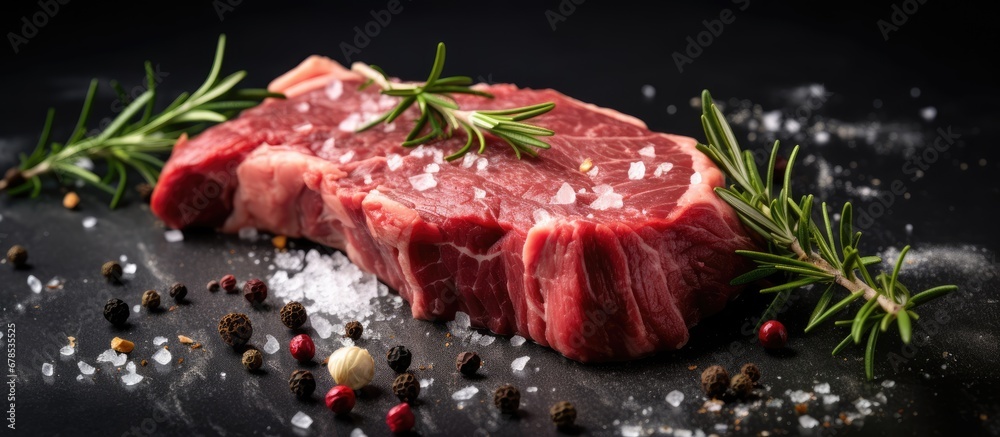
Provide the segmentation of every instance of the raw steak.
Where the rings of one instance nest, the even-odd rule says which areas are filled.
[[[479,86],[497,96],[494,100],[459,95],[462,108],[495,109],[553,101],[557,108],[531,122],[557,131],[538,159],[516,160],[510,147],[494,139],[483,155],[472,153],[452,163],[442,159],[465,143],[464,135],[412,149],[399,147],[416,115],[416,108],[394,123],[356,134],[355,127],[392,107],[398,101],[369,89],[358,91],[361,78],[327,58],[312,57],[270,84],[272,90],[286,93],[289,99],[269,101],[190,140],[178,142],[153,196],[152,209],[170,227],[211,226],[230,233],[249,226],[292,237],[304,237],[345,251],[353,262],[374,273],[409,301],[414,318],[450,321],[458,310],[469,314],[473,324],[503,335],[519,334],[579,361],[623,360],[682,347],[688,340],[688,328],[720,309],[738,290],[727,283],[748,266],[733,250],[751,246],[734,212],[714,195],[712,188],[723,184],[722,174],[695,147],[694,139],[649,131],[639,120],[569,98],[553,90],[520,89],[511,85]],[[594,166],[585,173],[579,170],[588,157]]]

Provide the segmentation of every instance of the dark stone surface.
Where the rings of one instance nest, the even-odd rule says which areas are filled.
[[[828,144],[818,145],[813,136],[782,131],[777,138],[804,146],[794,185],[799,192],[814,192],[836,205],[862,194],[856,208],[880,217],[866,229],[864,249],[873,254],[912,243],[915,257],[902,277],[913,290],[951,282],[962,290],[921,310],[912,347],[887,334],[877,353],[876,381],[865,383],[859,347],[834,358],[828,353],[846,331],[830,326],[805,335],[802,330],[820,290],[803,291],[780,316],[791,334],[788,349],[770,355],[753,342],[752,325],[769,300],[751,292],[693,330],[690,344],[680,351],[620,364],[580,365],[533,344],[513,348],[505,337],[480,348],[456,343],[443,324],[411,320],[407,306],[393,306],[392,295],[377,299],[377,311],[390,319],[372,324],[380,339],[359,342],[376,357],[377,373],[349,418],[334,418],[321,403],[331,379],[319,364],[300,365],[286,352],[287,341],[296,333],[281,325],[277,298],[251,309],[239,294],[208,293],[201,285],[230,272],[242,280],[268,276],[269,242],[253,243],[207,231],[186,231],[184,243],[166,243],[161,226],[132,191],[119,211],[108,211],[104,194],[84,188],[79,211],[64,210],[54,184],[37,199],[0,197],[0,247],[22,244],[31,252],[27,270],[0,264],[0,304],[4,346],[15,338],[16,429],[27,435],[349,435],[355,427],[371,436],[388,434],[383,415],[396,401],[389,388],[395,375],[383,361],[387,348],[404,343],[412,352],[419,379],[433,378],[414,408],[421,435],[554,435],[547,408],[561,399],[575,402],[579,413],[577,433],[618,435],[635,424],[660,435],[681,429],[742,435],[798,433],[939,434],[1000,432],[1000,380],[994,371],[998,329],[996,204],[1000,197],[995,71],[985,66],[996,47],[996,26],[976,6],[926,2],[884,41],[876,21],[891,20],[892,2],[875,2],[849,12],[833,5],[787,6],[725,2],[659,7],[592,0],[579,5],[552,29],[545,15],[560,4],[446,2],[449,8],[407,2],[353,59],[373,62],[404,78],[424,77],[437,40],[449,44],[448,72],[496,82],[555,88],[575,97],[640,117],[657,130],[702,137],[697,112],[688,101],[706,87],[735,115],[742,106],[781,111],[804,124],[875,130],[875,141],[841,138],[835,129]],[[57,107],[56,138],[67,137],[90,77],[119,78],[128,90],[140,84],[142,60],[150,59],[163,73],[162,91],[170,96],[195,87],[206,72],[217,33],[227,32],[230,43],[224,71],[250,70],[249,85],[261,86],[311,53],[322,53],[344,62],[341,45],[388,3],[276,7],[242,2],[218,16],[218,2],[199,5],[147,7],[67,3],[18,50],[4,46],[0,85],[5,100],[0,113],[0,168],[14,166],[17,152],[30,150],[48,105]],[[730,403],[719,413],[703,412],[697,377],[706,366],[719,363],[734,372],[748,360],[759,364],[763,373],[762,401],[780,397],[782,407]],[[263,346],[265,333],[277,337],[283,345],[254,375],[241,368],[240,353],[222,344],[215,329],[220,316],[231,311],[247,312],[254,323],[253,345]],[[174,311],[133,313],[126,328],[115,329],[102,318],[103,303],[114,295],[135,306],[146,288],[163,290],[176,280],[190,285],[191,293]],[[115,335],[136,341],[133,361],[150,360],[137,387],[123,387],[117,369],[101,364],[96,375],[77,382],[77,361],[94,362]],[[802,430],[785,390],[806,390],[824,381],[841,400],[830,407],[811,400],[808,415],[834,419],[831,429]],[[671,58],[728,7],[736,18],[680,73]],[[492,390],[509,382],[521,390],[521,414],[501,418],[492,404]],[[100,275],[100,264],[124,254],[140,267],[123,285],[107,284]],[[288,375],[299,367],[315,371],[319,388],[311,401],[298,401],[288,389]],[[880,391],[888,399],[860,424],[842,425],[834,420],[860,397],[874,401]],[[468,379],[454,371],[455,355],[462,350],[477,350],[485,359],[480,378]],[[15,32],[42,7],[27,1],[3,14],[6,31]],[[151,362],[153,336],[167,336],[175,361],[166,367]],[[66,278],[65,288],[33,294],[25,283],[28,276]],[[939,128],[960,133],[959,141],[926,160]],[[120,108],[104,86],[91,125]],[[450,394],[471,384],[481,391],[461,410]],[[300,409],[316,420],[308,431],[293,430],[288,421]],[[746,147],[767,148],[764,132],[750,142],[746,123],[739,123],[737,134]],[[337,348],[338,340],[317,338],[317,361]],[[58,355],[68,336],[77,337],[78,353],[67,359]],[[675,388],[687,396],[679,409],[667,405],[664,396]],[[823,84],[821,99],[803,99],[801,93],[810,84]],[[513,374],[510,361],[530,355],[526,374]],[[175,341],[180,333],[204,344],[193,351]],[[913,178],[914,159],[925,155],[923,177]],[[89,215],[99,219],[96,228],[84,230],[80,221]],[[824,162],[840,184],[824,183]],[[937,108],[933,121],[920,118],[924,107]],[[890,194],[893,182],[902,184],[909,196]],[[41,375],[44,361],[55,365],[53,378]],[[641,86],[655,86],[655,98],[643,99]],[[867,196],[857,187],[872,187],[879,196]]]

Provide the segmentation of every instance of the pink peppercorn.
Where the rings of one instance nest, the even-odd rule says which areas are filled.
[[[345,414],[351,412],[355,405],[356,399],[354,391],[349,387],[345,385],[337,385],[329,390],[325,397],[325,402],[327,407],[336,414]]]
[[[760,343],[767,349],[779,349],[784,347],[787,342],[787,331],[783,324],[776,320],[769,320],[762,325],[758,333]]]
[[[237,281],[233,274],[227,274],[220,279],[219,283],[222,289],[229,293],[234,293],[237,288]]]
[[[392,433],[400,433],[408,431],[412,429],[415,423],[415,418],[408,403],[402,403],[389,410],[385,420]]]
[[[291,339],[289,343],[289,349],[292,356],[300,361],[309,361],[314,357],[315,351],[315,346],[310,336],[303,334],[299,334]]]

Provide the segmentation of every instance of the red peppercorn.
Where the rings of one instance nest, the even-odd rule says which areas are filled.
[[[769,320],[762,325],[758,333],[760,343],[767,349],[779,349],[784,347],[787,342],[787,331],[783,324],[776,320]]]
[[[222,289],[223,289],[228,293],[234,293],[237,288],[237,281],[233,274],[227,274],[220,279],[219,283]]]
[[[327,407],[336,414],[345,414],[350,412],[354,408],[356,401],[356,397],[354,391],[349,387],[345,385],[337,385],[329,390],[325,397],[325,402]]]
[[[412,429],[415,423],[415,418],[408,403],[402,403],[389,410],[385,420],[390,429],[391,432],[396,433],[406,432]]]
[[[251,279],[244,284],[243,290],[245,299],[252,304],[261,304],[267,297],[267,291],[268,293],[267,285],[262,281],[258,279]]]
[[[289,349],[293,357],[300,361],[309,361],[314,357],[315,351],[315,346],[310,336],[303,334],[299,334],[291,339],[289,345]]]

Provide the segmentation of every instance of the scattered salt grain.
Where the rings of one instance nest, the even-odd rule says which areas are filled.
[[[882,387],[887,388],[892,388],[896,385],[895,381],[891,380],[884,380],[881,384]]]
[[[654,172],[654,177],[658,177],[667,173],[673,168],[673,163],[665,162],[658,165]]]
[[[887,398],[885,394],[883,392],[879,392],[874,396],[877,402],[881,404],[885,404],[887,402]]]
[[[527,363],[530,359],[530,356],[525,356],[514,359],[511,364],[511,369],[516,372],[521,371],[524,369]]]
[[[611,208],[619,209],[623,207],[623,196],[615,193],[613,189],[610,185],[603,184],[594,187],[593,190],[599,196],[589,205],[591,209],[604,210]]]
[[[430,386],[434,383],[434,378],[429,378],[427,379],[422,379],[418,382],[421,388],[426,388]]]
[[[112,349],[108,349],[101,353],[96,359],[97,362],[107,362],[117,367],[125,364],[127,360],[127,355],[118,353]]]
[[[75,349],[71,346],[63,346],[60,350],[60,354],[63,356],[71,356],[75,353]]]
[[[96,368],[83,361],[79,361],[81,362],[78,362],[78,367],[80,371],[83,375],[91,375],[95,373],[96,369]]]
[[[45,284],[46,288],[50,289],[58,289],[62,288],[65,282],[63,278],[56,276],[51,279]]]
[[[645,175],[645,164],[641,161],[630,163],[630,167],[628,171],[628,178],[631,180],[641,180]]]
[[[486,195],[486,191],[482,189],[474,187],[473,186],[474,195],[474,199],[484,199]]]
[[[275,337],[267,333],[266,338],[266,342],[263,347],[263,351],[268,354],[273,354],[277,352],[280,348],[279,343]]]
[[[77,375],[76,379],[77,381],[81,381],[81,383],[84,379],[84,375]]]
[[[717,412],[721,411],[723,405],[721,401],[710,400],[705,402],[703,406],[707,411],[712,412]]]
[[[53,365],[50,363],[43,363],[41,368],[43,376],[52,376],[53,374]]]
[[[350,437],[367,437],[367,436],[360,428],[356,428],[351,431]]]
[[[573,189],[568,183],[564,182],[554,196],[550,199],[549,203],[556,205],[566,205],[575,203],[576,199],[576,194]]]
[[[122,380],[125,385],[130,386],[137,384],[142,381],[144,377],[136,373],[136,366],[134,362],[129,362],[126,367],[126,374],[122,376]]]
[[[796,120],[792,119],[788,119],[785,123],[785,130],[790,133],[795,134],[793,133],[798,133],[801,128],[801,124]]]
[[[160,346],[166,343],[169,340],[165,337],[161,336],[155,336],[153,340],[153,344],[157,346]]]
[[[342,81],[338,80],[334,80],[328,84],[325,90],[326,96],[331,100],[336,100],[342,95],[343,91],[343,85]]]
[[[165,240],[169,243],[173,243],[180,242],[184,240],[184,236],[182,230],[168,230],[164,232],[164,236]]]
[[[258,240],[259,235],[257,229],[253,227],[243,227],[238,230],[238,237],[242,240],[250,241],[254,241]]]
[[[411,185],[415,190],[420,191],[424,191],[428,189],[433,188],[437,186],[437,182],[433,175],[429,173],[424,173],[409,177],[409,181]]]
[[[386,156],[386,162],[387,168],[391,171],[395,171],[403,165],[403,159],[401,155],[395,154],[390,154]]]
[[[466,154],[463,158],[461,165],[462,168],[469,168],[474,164],[476,159],[477,159],[476,155],[469,153],[471,154]]]
[[[840,397],[839,395],[831,394],[824,394],[822,400],[823,398],[823,404],[826,405],[831,405],[839,402],[840,401]]]
[[[363,272],[340,251],[327,255],[313,249],[302,255],[303,251],[288,251],[299,253],[303,258],[302,269],[297,272],[279,270],[269,277],[268,284],[275,297],[285,302],[294,301],[302,302],[310,316],[324,314],[335,316],[340,320],[357,320],[366,326],[366,320],[376,314],[372,301],[378,298],[379,290],[378,282],[374,275]],[[323,324],[313,328],[327,329]]]
[[[539,225],[547,223],[553,220],[550,214],[546,210],[542,209],[537,209],[533,211],[532,216],[534,223]]]
[[[123,274],[126,275],[133,275],[136,273],[137,269],[137,264],[133,263],[126,263],[123,267]]]
[[[320,338],[325,339],[330,338],[334,330],[334,326],[326,319],[317,315],[313,315],[310,319],[312,326],[319,336]]]
[[[825,144],[829,141],[830,135],[828,132],[822,131],[821,131],[814,133],[813,138],[816,143],[821,145]]]
[[[224,381],[225,380],[227,375],[226,372],[220,372],[220,379]]]
[[[765,113],[762,118],[763,126],[766,131],[773,132],[777,132],[780,128],[780,123],[781,113],[778,109],[770,112]]]
[[[621,435],[624,437],[639,437],[642,433],[642,427],[639,425],[622,425],[620,429]]]
[[[313,422],[313,419],[305,413],[299,410],[291,419],[291,424],[296,427],[300,428],[305,429],[309,428]]]
[[[858,412],[864,415],[868,415],[872,414],[872,403],[868,400],[863,398],[859,398],[854,401],[854,405]]]
[[[812,398],[811,393],[805,392],[801,390],[791,391],[786,393],[789,397],[792,402],[797,404],[807,402]]]
[[[452,399],[454,400],[461,401],[468,400],[475,396],[479,391],[479,389],[471,385],[457,391],[452,394]]]
[[[701,183],[703,179],[701,174],[699,172],[695,172],[691,175],[690,180],[690,182],[692,185]]]
[[[770,408],[781,408],[783,405],[783,400],[779,398],[772,398],[765,403],[766,406]]]
[[[799,424],[802,428],[811,429],[819,425],[819,421],[816,419],[808,415],[803,415],[798,417]]]
[[[641,87],[641,90],[643,97],[650,100],[654,98],[656,93],[656,89],[652,85],[646,84]]]
[[[484,346],[488,346],[492,344],[496,339],[496,337],[491,335],[484,335],[482,337],[479,341],[479,345]]]
[[[436,163],[430,163],[424,167],[424,172],[427,173],[436,173],[440,171],[440,166]]]
[[[526,392],[531,393],[537,392],[538,391],[538,387],[532,386],[533,387],[528,387],[526,388]]]
[[[301,102],[294,106],[296,110],[301,113],[305,113],[309,111],[311,106],[308,102]]]
[[[826,394],[830,393],[830,387],[829,383],[822,383],[814,386],[814,389],[815,393],[820,394]]]
[[[338,160],[341,164],[345,164],[351,162],[354,158],[356,154],[354,150],[349,150],[338,158]]]
[[[169,350],[161,348],[157,352],[153,354],[152,359],[156,362],[162,365],[168,364],[172,359],[172,355]]]
[[[85,229],[89,229],[94,227],[97,223],[97,219],[94,217],[85,217],[82,221],[82,225]]]
[[[519,347],[523,345],[526,341],[526,338],[523,337],[518,335],[514,335],[510,340],[510,344],[515,347]]]
[[[475,162],[477,171],[481,171],[484,170],[488,165],[489,161],[485,158],[477,158]]]
[[[39,279],[33,275],[29,275],[27,279],[27,284],[30,288],[32,292],[37,293],[41,293],[43,285]]]
[[[905,226],[905,230],[907,235],[912,235],[913,229],[913,225],[911,224],[906,224]]]
[[[141,308],[142,307],[138,304],[137,304],[133,306],[133,312],[138,313],[140,312]]]
[[[654,158],[655,156],[655,150],[654,146],[650,145],[639,150],[638,153],[641,156],[645,157]]]
[[[666,400],[670,405],[674,407],[678,407],[684,399],[684,394],[677,390],[673,390],[666,396]]]
[[[937,111],[935,107],[925,107],[920,111],[921,116],[924,120],[929,122],[934,120],[937,114]]]

